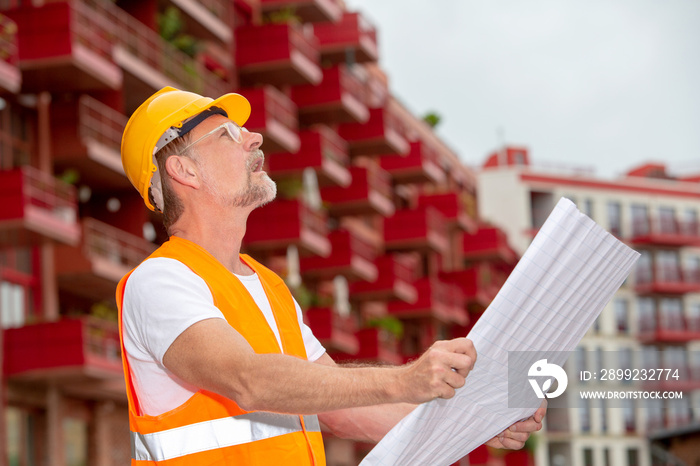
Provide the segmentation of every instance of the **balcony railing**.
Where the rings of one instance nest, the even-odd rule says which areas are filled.
[[[367,121],[369,117],[369,111],[366,106],[365,89],[363,84],[353,71],[345,65],[338,65],[323,70],[323,80],[317,85],[305,85],[292,87],[291,97],[299,107],[300,118],[305,124],[324,123],[363,122]]]
[[[392,197],[392,188],[389,175],[375,164],[367,167],[352,166],[350,170],[352,180],[349,186],[345,188],[336,186],[321,188],[322,199],[329,204],[328,208],[331,214],[336,216],[374,214],[386,216],[392,215],[394,208]]]
[[[248,219],[246,235],[243,242],[246,248],[254,250],[262,250],[270,252],[279,251],[285,251],[289,245],[296,245],[303,253],[320,255],[326,257],[331,253],[331,246],[328,237],[327,219],[324,211],[313,209],[300,200],[284,200],[280,199],[253,211]]]
[[[6,329],[4,333],[5,355],[4,374],[11,378],[51,379],[72,383],[79,381],[100,380],[119,380],[123,375],[118,324],[86,316],[77,318],[64,318],[56,322],[33,324],[11,329]],[[55,375],[61,375],[60,379],[56,379]]]
[[[433,207],[427,207],[423,209],[405,209],[396,211],[394,215],[384,219],[384,237],[387,250],[410,250],[431,251],[439,253],[444,253],[449,249],[449,243],[447,225],[441,213]]]
[[[261,133],[263,137],[263,149],[267,152],[295,152],[299,150],[300,142],[298,131],[297,107],[287,96],[272,86],[266,86],[255,89],[240,91],[249,101],[253,110],[249,119],[246,123],[246,128],[251,131]]]
[[[377,35],[373,25],[358,13],[345,12],[340,21],[335,23],[320,23],[314,25],[314,33],[319,39],[321,53],[323,59],[332,63],[342,63],[346,61],[349,54],[351,54],[353,61],[359,63],[376,62],[378,58]]]
[[[509,246],[505,232],[495,227],[481,227],[473,234],[465,234],[463,240],[463,255],[466,260],[471,261],[475,261],[489,259],[499,260],[506,263],[515,263],[517,260],[517,255]]]
[[[412,283],[415,281],[415,265],[412,261],[402,257],[393,255],[383,255],[375,260],[375,264],[378,272],[376,280],[370,281],[359,281],[350,284],[351,298],[355,300],[375,300],[380,301],[401,300],[407,302],[415,302],[417,298],[417,292]]]
[[[107,224],[91,218],[84,218],[83,223],[83,251],[86,256],[94,256],[107,259],[116,264],[122,265],[129,269],[136,267],[155,250],[155,245],[143,239]]]
[[[371,108],[368,120],[364,123],[347,123],[339,125],[338,132],[342,138],[348,142],[351,155],[358,155],[407,154],[410,148],[409,144],[405,138],[405,132],[397,117],[389,110],[385,108]]]
[[[343,7],[342,3],[338,0],[260,0],[260,7],[264,13],[269,13],[280,10],[289,9],[303,22],[322,22],[327,21],[336,22],[342,17]]]
[[[415,183],[430,182],[439,184],[444,182],[446,177],[441,165],[439,152],[428,144],[418,141],[410,143],[410,151],[406,156],[398,157],[390,155],[379,158],[382,167],[389,172],[396,183]]]
[[[452,294],[451,285],[430,277],[425,277],[414,282],[418,298],[415,302],[409,303],[398,301],[393,301],[388,303],[388,310],[390,314],[400,318],[424,318],[429,317],[446,323],[466,323],[466,314],[464,314],[464,319],[460,319],[455,310],[455,300]]]
[[[459,287],[464,294],[470,311],[477,312],[485,310],[497,293],[502,283],[499,283],[499,275],[486,263],[483,263],[461,270],[446,272],[440,272],[439,276],[441,280],[452,284]]]
[[[359,350],[359,342],[355,334],[356,326],[354,319],[350,316],[341,316],[331,308],[311,308],[305,313],[308,324],[315,336],[330,353],[344,353],[350,355],[355,355]]]
[[[320,60],[317,40],[312,34],[308,34],[296,23],[291,22],[282,24],[270,24],[258,26],[241,26],[236,29],[236,43],[247,45],[236,49],[236,60],[243,83],[249,85],[264,83],[276,85],[305,84],[318,84],[322,78],[322,72],[319,66]]]
[[[351,232],[346,230],[337,230],[330,233],[328,237],[331,244],[331,254],[327,257],[303,257],[300,261],[301,273],[306,277],[330,277],[341,274],[350,280],[363,280],[374,281],[377,277],[377,268],[374,263],[376,253],[373,247]]]
[[[8,171],[0,171],[0,197],[2,201],[0,209],[0,242],[9,245],[27,245],[38,244],[45,240],[53,240],[67,244],[76,244],[80,238],[80,232],[77,220],[77,205],[75,188],[56,179],[51,175],[30,167],[26,166],[21,168]]]
[[[657,318],[645,317],[639,319],[639,339],[643,342],[651,343],[655,342],[660,343],[680,343],[700,340],[700,318],[696,317],[688,317],[681,315],[661,315]]]
[[[473,216],[474,208],[474,201],[473,196],[464,192],[452,191],[451,192],[432,194],[420,194],[418,198],[418,207],[422,208],[431,206],[439,210],[451,227],[457,227],[466,232],[473,233],[477,231],[478,227],[476,220]]]
[[[700,291],[700,270],[694,269],[684,269],[678,266],[666,266],[660,265],[653,268],[645,267],[638,268],[635,273],[636,281],[635,285],[637,293],[644,294],[683,294],[696,292]]]
[[[217,96],[226,92],[228,85],[202,65],[162,39],[157,33],[109,1],[101,0],[85,0],[85,6],[76,1],[73,8],[80,12],[80,20],[79,29],[87,33],[80,36],[82,41],[98,40],[101,51],[113,57],[113,45],[120,45],[130,54],[177,83],[185,89],[206,95]]]
[[[638,218],[633,220],[630,242],[634,244],[647,244],[663,246],[700,246],[700,224],[696,221],[683,221],[672,218],[649,217],[647,218]]]
[[[352,178],[348,169],[349,159],[347,145],[333,130],[325,126],[317,126],[312,129],[301,131],[299,135],[300,143],[299,151],[291,152],[271,153],[267,154],[268,164],[268,173],[274,178],[297,178],[301,177],[305,169],[310,168],[315,170],[320,186],[338,186],[347,187],[350,183]]]
[[[114,150],[119,154],[120,150],[122,137],[127,120],[126,116],[95,99],[86,95],[82,95],[79,100],[79,108],[78,116],[79,132],[81,138],[94,140]]]
[[[385,329],[377,328],[365,328],[357,331],[356,336],[359,342],[359,351],[354,355],[346,355],[344,354],[334,355],[337,360],[358,360],[370,362],[398,365],[403,363],[403,359],[399,351],[398,345],[398,341],[395,336]]]

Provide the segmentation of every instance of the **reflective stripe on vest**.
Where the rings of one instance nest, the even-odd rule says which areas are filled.
[[[194,453],[233,446],[302,431],[301,423],[298,415],[289,415],[266,412],[253,412],[236,416],[208,421],[148,434],[141,434],[131,431],[131,442],[132,458],[141,461],[164,461]],[[303,416],[306,432],[320,432],[320,426],[317,416],[313,415]]]

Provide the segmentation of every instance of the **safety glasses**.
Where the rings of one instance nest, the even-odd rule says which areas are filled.
[[[240,144],[242,141],[242,132],[248,132],[248,130],[240,127],[235,123],[231,121],[227,121],[191,143],[181,150],[181,154],[185,152],[189,149],[196,144],[200,142],[204,139],[224,129],[226,131],[233,141]]]

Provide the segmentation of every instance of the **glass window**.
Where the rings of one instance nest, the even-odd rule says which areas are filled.
[[[593,218],[594,214],[594,205],[593,200],[589,198],[584,200],[583,211],[588,217]]]
[[[7,466],[17,466],[34,465],[39,464],[37,458],[43,448],[41,442],[37,443],[36,413],[12,406],[6,406],[5,411],[6,461]]]
[[[618,333],[626,334],[629,330],[629,314],[628,303],[627,299],[623,298],[616,298],[614,301],[614,309],[617,329]]]
[[[579,412],[580,428],[581,432],[590,432],[591,426],[590,400],[581,398],[579,402]]]
[[[622,404],[623,418],[625,429],[626,432],[632,432],[636,430],[636,414],[635,409],[634,400],[628,399],[621,400]]]
[[[621,225],[622,221],[621,216],[621,204],[615,201],[611,201],[607,203],[608,221],[608,226],[610,233],[617,236],[621,236]]]
[[[638,449],[634,448],[628,448],[627,451],[627,466],[638,466],[640,465],[639,458],[639,453]]]
[[[64,418],[62,423],[64,443],[64,464],[67,466],[87,466],[88,462],[88,446],[87,423],[81,420],[73,418]]]
[[[601,432],[607,432],[608,428],[607,417],[607,401],[604,399],[600,399],[599,402],[599,406],[601,426]]]
[[[700,230],[698,227],[699,223],[698,218],[698,214],[697,210],[691,208],[687,208],[684,213],[684,219],[682,227],[684,235],[696,236],[700,235]]]
[[[644,298],[637,298],[637,306],[639,322],[639,332],[641,333],[654,332],[656,327],[655,302],[653,298],[644,297]]]
[[[665,330],[670,330],[679,331],[684,329],[684,323],[681,298],[663,298],[660,300],[659,313],[660,327]]]
[[[582,450],[583,454],[583,465],[586,466],[594,466],[593,453],[593,452],[592,448],[585,448]]]
[[[675,209],[672,207],[663,206],[659,208],[659,232],[667,234],[673,234],[678,233],[678,230],[676,222],[676,216]]]
[[[25,290],[23,286],[8,282],[2,281],[0,284],[0,327],[6,328],[20,327],[24,325],[26,313],[26,301]]]
[[[649,219],[648,208],[646,205],[638,204],[631,205],[632,229],[632,236],[638,236],[647,235],[649,232]]]
[[[668,282],[680,282],[680,263],[678,253],[678,251],[662,250],[657,252],[657,258],[656,277],[657,281]]]
[[[688,306],[688,313],[687,326],[688,330],[695,332],[700,331],[700,302],[691,302]]]

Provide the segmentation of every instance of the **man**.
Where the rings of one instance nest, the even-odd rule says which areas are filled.
[[[122,141],[122,160],[125,172],[150,209],[161,211],[170,239],[138,267],[121,280],[117,292],[132,436],[132,464],[191,465],[257,464],[325,464],[319,421],[339,436],[376,442],[417,404],[437,398],[449,398],[462,386],[476,360],[475,348],[466,338],[437,342],[416,361],[401,367],[338,367],[302,321],[301,310],[280,278],[248,256],[239,254],[249,213],[275,198],[276,186],[263,170],[262,136],[242,128],[251,111],[246,98],[230,93],[215,100],[172,88],[163,88],[139,107],[129,120]],[[532,418],[518,423],[488,443],[493,446],[520,449],[530,432],[540,429],[543,409]]]

